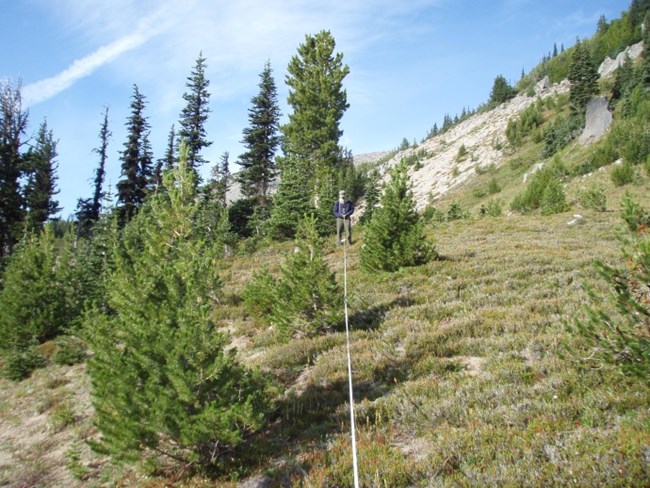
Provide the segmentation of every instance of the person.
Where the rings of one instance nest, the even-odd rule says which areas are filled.
[[[337,246],[342,243],[347,242],[348,244],[352,244],[351,229],[350,217],[354,211],[354,206],[352,202],[347,199],[345,191],[341,190],[339,193],[339,199],[334,203],[333,213],[337,220]],[[344,240],[341,239],[341,230],[344,230]]]

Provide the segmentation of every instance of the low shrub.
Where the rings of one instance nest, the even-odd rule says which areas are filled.
[[[4,375],[7,379],[14,381],[20,381],[29,377],[33,371],[46,365],[47,360],[43,353],[35,345],[30,347],[9,352],[5,358]]]
[[[624,186],[633,182],[635,177],[635,169],[631,164],[627,162],[623,162],[622,164],[616,166],[611,170],[610,175],[611,180],[616,187]]]
[[[603,188],[597,186],[593,186],[581,191],[579,194],[579,202],[583,208],[603,212],[606,210],[606,196]]]

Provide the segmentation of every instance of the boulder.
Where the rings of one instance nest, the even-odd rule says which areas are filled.
[[[547,90],[551,87],[551,83],[548,75],[547,74],[544,78],[537,82],[536,87],[536,94],[539,94]]]
[[[586,120],[585,127],[579,138],[579,143],[583,146],[587,146],[599,140],[608,130],[612,122],[612,115],[608,107],[608,102],[605,96],[596,97],[589,101],[586,112]]]

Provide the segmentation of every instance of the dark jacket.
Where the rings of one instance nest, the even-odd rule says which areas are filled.
[[[348,200],[343,204],[342,204],[337,200],[334,205],[333,210],[333,215],[338,218],[347,218],[354,213],[354,206],[352,202]]]

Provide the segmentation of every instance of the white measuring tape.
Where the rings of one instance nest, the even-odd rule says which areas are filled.
[[[351,424],[352,455],[353,459],[354,487],[359,488],[358,467],[357,462],[356,439],[353,391],[351,359],[350,342],[348,312],[347,281],[347,253],[348,239],[346,239],[344,245],[344,300],[345,322],[347,345],[347,360],[349,387],[350,418]]]

